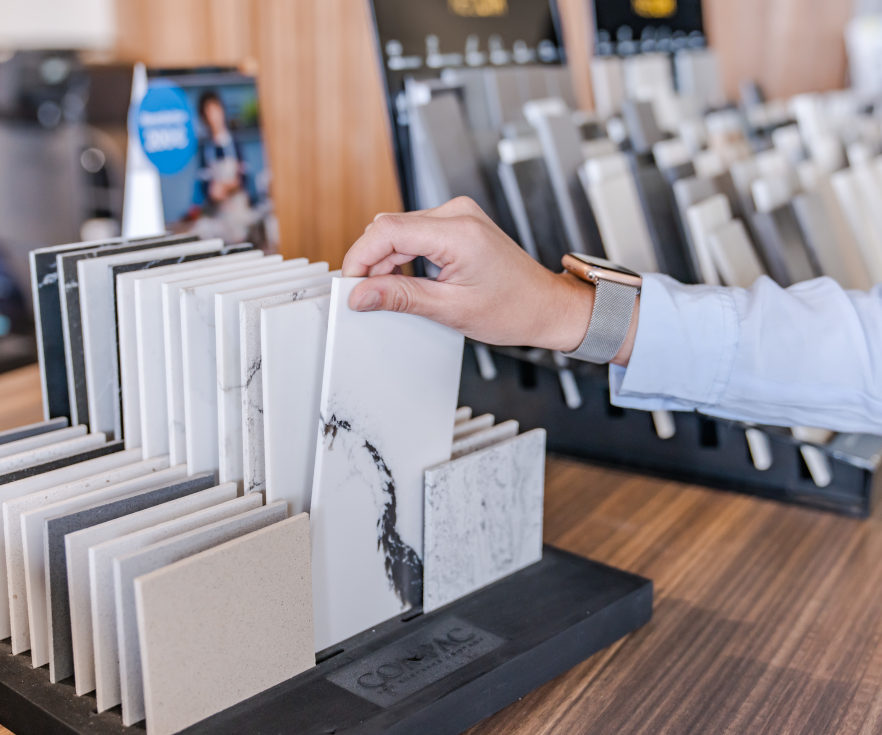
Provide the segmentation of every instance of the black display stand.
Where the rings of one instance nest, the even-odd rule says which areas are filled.
[[[494,713],[646,623],[652,615],[653,586],[649,580],[546,546],[541,562],[430,614],[413,613],[364,632],[322,655],[317,667],[247,700],[186,730],[190,733],[297,733],[303,735],[356,733],[442,735],[458,733]],[[76,696],[72,680],[50,685],[46,668],[32,669],[28,655],[12,657],[8,641],[0,643],[0,722],[18,735],[90,733],[94,735],[143,732],[143,724],[124,729],[118,710],[95,715],[95,698]]]
[[[673,414],[677,432],[669,439],[658,438],[650,412],[618,408],[610,404],[607,367],[569,361],[583,402],[579,409],[568,408],[562,396],[557,369],[548,352],[493,348],[492,356],[497,375],[493,380],[484,380],[478,370],[472,346],[466,345],[460,393],[460,405],[471,406],[475,415],[485,412],[520,421],[520,431],[546,427],[548,451],[631,471],[765,497],[858,517],[867,517],[882,483],[880,457],[851,456],[832,445],[813,445],[825,454],[832,472],[832,482],[824,488],[815,484],[801,454],[799,443],[787,429],[762,427],[769,439],[773,465],[762,472],[751,461],[743,423],[684,412]]]

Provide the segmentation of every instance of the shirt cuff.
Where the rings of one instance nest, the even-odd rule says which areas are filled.
[[[718,403],[729,381],[738,342],[738,322],[735,302],[731,291],[722,287],[683,285],[665,275],[652,274],[644,276],[640,299],[638,329],[628,367],[610,366],[609,380],[612,403],[617,406],[650,410],[691,410],[705,405]]]

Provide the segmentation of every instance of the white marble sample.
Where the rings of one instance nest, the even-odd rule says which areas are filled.
[[[228,483],[207,489],[68,534],[65,538],[67,575],[73,648],[74,672],[76,691],[79,696],[95,690],[95,670],[92,621],[92,608],[88,552],[90,547],[118,537],[236,497],[237,490],[234,484]]]
[[[122,437],[122,428],[119,401],[119,375],[112,266],[143,262],[148,264],[150,260],[184,256],[205,252],[217,247],[216,241],[204,241],[108,255],[79,261],[77,267],[82,323],[86,384],[90,426],[93,431],[102,431],[118,439]]]
[[[84,424],[78,426],[63,428],[50,432],[16,440],[8,443],[0,444],[0,458],[28,451],[85,435],[89,429]]]
[[[44,544],[43,523],[45,519],[76,507],[80,507],[138,490],[167,478],[170,473],[168,468],[158,468],[168,464],[166,458],[158,458],[148,461],[148,466],[140,465],[135,471],[139,473],[111,485],[101,485],[86,492],[78,491],[71,496],[69,488],[64,490],[60,499],[56,494],[46,498],[42,493],[28,501],[24,497],[9,504],[10,520],[18,515],[22,566],[24,574],[32,664],[35,668],[50,662],[45,564],[46,560]]]
[[[495,416],[492,414],[483,414],[476,417],[473,417],[454,425],[453,440],[455,441],[465,437],[472,433],[492,427],[495,421]]]
[[[309,520],[304,513],[219,545],[134,580],[143,674],[147,727],[151,735],[169,735],[312,668],[315,664],[312,616]]]
[[[420,603],[422,597],[423,469],[449,459],[462,359],[463,337],[452,330],[418,316],[386,312],[355,313],[348,307],[348,297],[360,279],[341,278],[333,280],[321,398],[319,435],[311,506],[316,650],[324,649]]]
[[[641,273],[658,271],[658,265],[651,237],[643,211],[634,179],[628,168],[627,160],[623,153],[608,157],[589,160],[580,169],[580,178],[594,213],[607,256],[612,260]],[[621,161],[622,171],[608,175],[602,170],[604,162],[610,160]]]
[[[203,275],[192,274],[181,278],[163,280],[161,288],[164,352],[166,364],[165,370],[167,385],[166,391],[169,453],[170,461],[175,464],[187,462],[184,395],[182,327],[180,294],[184,288],[191,288],[204,283],[210,283],[237,276],[239,269],[232,273],[210,273]],[[282,262],[281,256],[266,256],[256,263],[240,269],[245,273],[254,274],[272,271]]]
[[[218,253],[206,258],[148,269],[121,273],[116,278],[116,298],[119,364],[123,433],[127,448],[143,446],[141,406],[141,373],[138,357],[138,327],[136,293],[136,282],[147,277],[160,278],[189,273],[203,265],[214,265],[228,259],[238,265],[261,258],[262,252],[255,250],[226,255]],[[164,382],[160,393],[153,385],[147,389],[151,404],[165,404],[154,396],[165,396]],[[145,362],[150,365],[165,366],[161,353],[152,352]],[[151,324],[161,327],[161,302],[157,302]],[[168,454],[167,447],[153,454]],[[163,346],[160,338],[158,347]],[[167,430],[164,422],[163,431]]]
[[[311,502],[324,363],[330,296],[324,295],[300,301],[264,308],[261,313],[261,346],[263,425],[265,460],[266,494],[268,501],[285,499],[290,514],[310,511]]]
[[[686,223],[691,232],[693,244],[702,282],[711,285],[719,285],[720,281],[718,273],[715,267],[708,240],[711,233],[733,219],[728,198],[722,194],[716,194],[701,202],[690,206],[686,212]]]
[[[455,426],[465,421],[469,420],[472,416],[472,408],[467,406],[458,407],[455,413]]]
[[[261,346],[261,312],[266,307],[302,301],[331,293],[329,276],[322,285],[306,287],[299,286],[259,298],[239,302],[240,356],[239,382],[241,425],[238,433],[241,439],[241,446],[245,492],[266,491],[266,457],[264,427],[263,376],[263,356]],[[226,438],[225,431],[221,428],[222,440]],[[306,426],[311,427],[317,425],[314,421]],[[309,466],[314,458],[314,448]],[[316,398],[320,390],[320,385],[316,392]],[[314,403],[317,412],[317,399]]]
[[[20,527],[17,516],[12,520],[7,513],[6,503],[18,498],[50,489],[64,483],[71,483],[83,480],[87,483],[100,481],[104,474],[113,474],[116,470],[138,462],[140,455],[137,451],[121,451],[67,467],[32,476],[10,483],[0,485],[0,501],[3,505],[3,522],[0,528],[0,638],[12,637],[12,651],[14,655],[28,650],[30,643],[28,630],[26,596],[21,546]]]
[[[241,366],[243,353],[241,337],[242,333],[239,306],[242,301],[278,293],[282,290],[301,290],[329,283],[328,264],[323,261],[299,267],[292,271],[282,271],[259,285],[238,289],[220,291],[214,296],[216,358],[219,476],[221,481],[244,482],[242,392]]]
[[[189,472],[216,471],[219,467],[218,430],[217,368],[214,296],[218,293],[239,288],[243,289],[280,278],[304,267],[307,263],[306,259],[296,259],[283,262],[270,271],[183,288],[180,294],[181,320],[181,341],[183,357],[183,390],[187,463]]]
[[[467,454],[517,436],[519,429],[519,423],[513,420],[509,420],[496,425],[490,428],[481,430],[453,442],[451,453],[451,459],[456,459]]]
[[[114,586],[119,654],[123,724],[128,727],[145,717],[142,669],[138,637],[134,583],[136,578],[218,545],[285,519],[287,515],[285,503],[275,503],[248,511],[237,516],[209,524],[156,543],[141,550],[114,559]],[[259,571],[252,569],[254,575]]]
[[[62,440],[57,442],[12,454],[0,458],[0,474],[8,473],[20,469],[36,465],[73,454],[96,448],[106,443],[106,436],[102,433],[96,432]]]
[[[541,428],[526,433],[429,469],[425,473],[425,543],[424,612],[430,612],[533,563],[541,560],[546,431]]]
[[[711,232],[707,239],[708,247],[716,268],[724,285],[748,288],[765,272],[742,221],[738,219],[733,219]]]
[[[97,708],[100,713],[121,703],[120,669],[113,567],[114,559],[143,549],[156,543],[203,526],[238,515],[262,506],[263,500],[259,493],[248,496],[236,498],[100,543],[89,548],[89,579],[92,609],[93,650],[95,663]]]

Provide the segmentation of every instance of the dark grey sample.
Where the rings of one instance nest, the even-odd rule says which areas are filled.
[[[791,204],[788,203],[769,212],[756,212],[751,215],[751,220],[758,239],[757,244],[769,271],[769,275],[780,285],[784,287],[820,276],[820,270],[813,261],[803,238]]]
[[[214,473],[202,473],[174,483],[162,484],[113,499],[64,515],[48,519],[45,523],[44,543],[47,568],[46,590],[49,615],[50,644],[54,663],[54,681],[61,681],[73,674],[73,654],[66,559],[65,535],[204,490],[217,484]]]
[[[568,252],[566,236],[560,218],[544,161],[540,158],[533,158],[510,163],[499,163],[500,180],[516,223],[518,240],[524,249],[545,266],[555,271],[560,269],[562,256]]]
[[[108,255],[197,241],[198,236],[171,236],[127,242],[117,245],[71,254],[62,254],[58,256],[59,277],[58,284],[65,316],[63,327],[66,340],[65,354],[72,423],[89,424],[88,404],[86,386],[85,364],[77,264],[80,260]]]
[[[36,436],[67,427],[69,423],[66,417],[59,417],[50,420],[15,428],[0,432],[0,445]]]
[[[630,155],[629,161],[635,182],[641,206],[645,216],[660,270],[684,283],[697,283],[699,279],[692,262],[692,258],[678,214],[671,187],[657,167],[649,160],[641,160],[640,156]]]
[[[110,454],[124,449],[124,441],[114,441],[93,449],[59,458],[38,465],[22,468],[6,474],[0,475],[0,485],[8,483],[54,470],[66,467]]]
[[[634,151],[638,153],[646,153],[651,151],[653,145],[663,140],[667,137],[658,125],[651,102],[628,100],[624,100],[622,104],[623,117]]]
[[[30,260],[35,322],[42,379],[45,392],[46,408],[49,417],[71,417],[71,413],[64,345],[63,319],[57,262],[57,256],[63,252],[82,252],[121,243],[120,239],[90,244],[66,245],[31,253]]]

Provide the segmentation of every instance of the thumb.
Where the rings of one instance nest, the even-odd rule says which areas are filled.
[[[445,285],[427,278],[421,278],[399,275],[385,275],[367,278],[353,289],[349,299],[349,307],[356,311],[373,311],[384,310],[423,316],[437,321],[446,322],[445,311],[453,304],[448,304],[449,299],[445,299]]]

